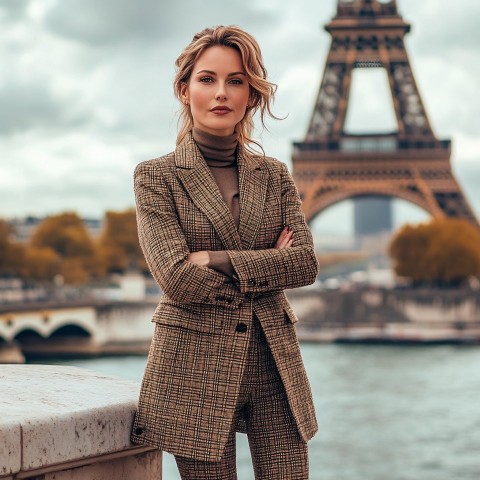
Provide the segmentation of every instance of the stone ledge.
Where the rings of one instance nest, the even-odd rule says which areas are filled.
[[[40,365],[0,365],[0,372],[0,459],[0,477],[27,478],[35,472],[47,472],[60,470],[59,466],[71,468],[108,460],[108,454],[114,459],[145,452],[153,449],[131,445],[129,440],[131,427],[139,393],[139,384],[131,381],[105,375],[76,367]]]

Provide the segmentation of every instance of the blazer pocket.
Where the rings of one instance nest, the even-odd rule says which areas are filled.
[[[298,322],[298,318],[292,309],[289,305],[286,305],[283,307],[286,319],[291,323],[294,324]]]
[[[210,308],[181,305],[174,303],[161,302],[158,306],[153,316],[152,321],[158,324],[195,331],[202,333],[215,334],[220,334],[223,319]]]

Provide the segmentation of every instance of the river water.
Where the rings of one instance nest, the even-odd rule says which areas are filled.
[[[375,346],[302,343],[301,350],[312,387],[319,425],[319,432],[309,443],[310,465],[310,480],[480,480],[480,348],[461,346]],[[140,381],[145,367],[146,357],[125,356],[80,360],[54,360],[46,362],[79,366],[101,372]],[[254,480],[246,435],[238,434],[237,461],[240,480]],[[168,480],[180,479],[172,455],[164,454],[163,479]]]

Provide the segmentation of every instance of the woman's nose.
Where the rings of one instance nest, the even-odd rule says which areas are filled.
[[[216,94],[216,97],[215,97],[217,101],[223,101],[227,99],[225,88],[225,86],[219,82],[218,87]]]

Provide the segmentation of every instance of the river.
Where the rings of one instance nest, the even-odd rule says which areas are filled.
[[[462,346],[379,346],[302,343],[301,350],[312,387],[319,425],[319,433],[309,442],[310,480],[478,480],[480,476],[480,348]],[[140,381],[145,367],[146,357],[125,356],[77,360],[52,360],[41,362],[72,365]],[[240,480],[254,479],[246,435],[238,434],[237,461]],[[180,479],[172,455],[164,454],[163,479],[168,480]]]

